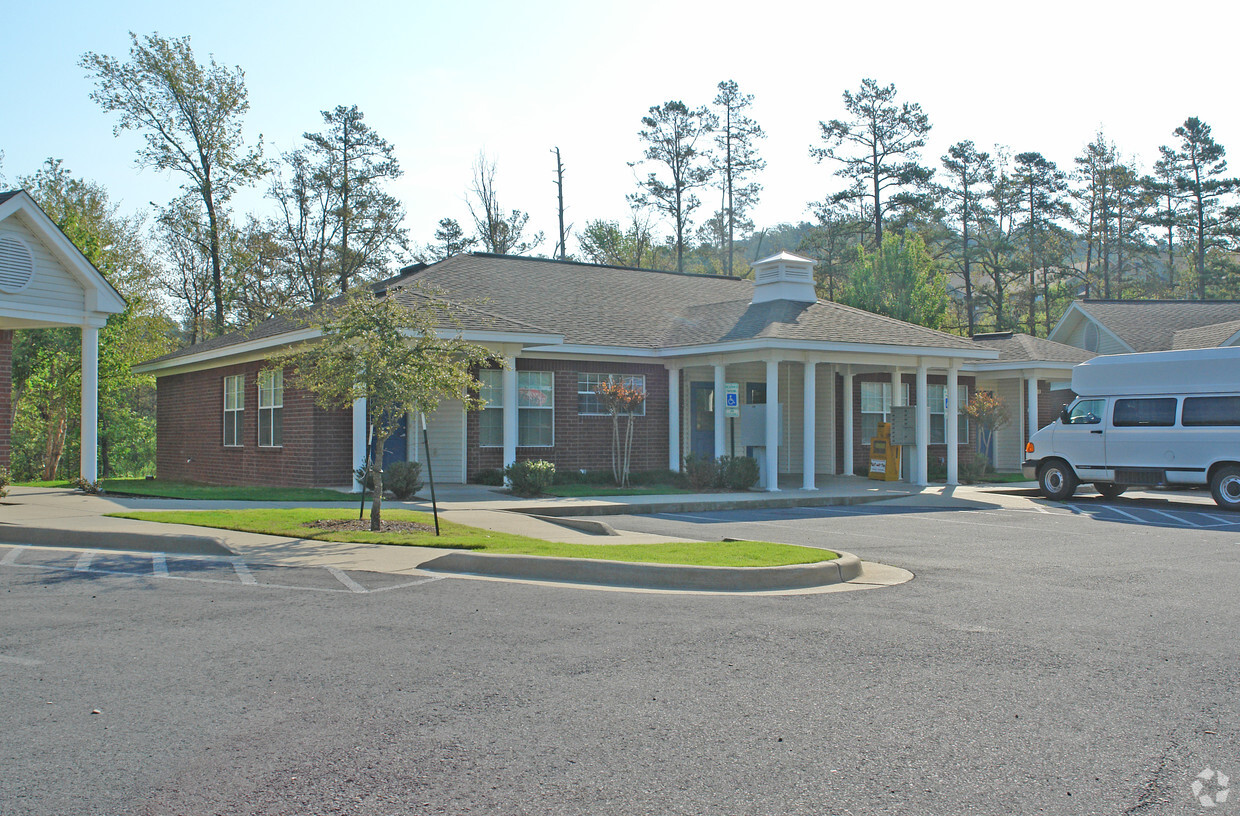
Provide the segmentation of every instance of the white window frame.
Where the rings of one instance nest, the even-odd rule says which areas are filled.
[[[892,415],[892,393],[890,381],[868,381],[864,380],[860,382],[861,401],[860,405],[861,421],[859,430],[862,438],[863,445],[868,446],[876,433],[876,428],[868,434],[866,431],[866,416],[876,416],[875,425],[879,422],[890,422]],[[866,410],[866,391],[872,391],[876,387],[881,387],[881,411]],[[903,399],[902,405],[909,405],[909,383],[901,383]]]
[[[481,385],[479,393],[480,398],[486,402],[479,414],[479,447],[503,447],[503,371],[498,369],[480,369],[478,378]],[[497,415],[499,419],[499,436],[497,441],[489,441],[485,435],[488,425]],[[489,411],[491,419],[483,419],[488,417]]]
[[[517,371],[518,410],[518,447],[554,447],[555,443],[555,371]],[[544,411],[549,412],[551,436],[550,441],[546,443],[531,444],[526,433],[527,425],[521,419],[531,417],[531,412]],[[547,404],[533,405],[529,395],[534,393],[548,393],[550,398]],[[531,382],[536,379],[541,381],[537,387],[532,386]]]
[[[589,372],[578,372],[578,416],[609,416],[610,414],[600,406],[597,411],[589,410],[583,410],[583,405],[587,406],[592,402],[597,405],[598,397],[594,390],[600,384],[622,382],[627,387],[636,388],[645,393],[645,374],[628,374]],[[633,416],[645,416],[645,400],[638,409]]]
[[[929,402],[930,426],[930,435],[929,444],[946,444],[946,384],[929,384],[927,389]],[[968,416],[962,409],[968,402],[968,386],[964,384],[958,384],[958,400],[957,407],[958,429],[958,444],[966,444],[969,438],[968,433]],[[938,437],[936,440],[936,417],[938,417]]]
[[[283,370],[278,369],[260,371],[257,379],[258,385],[258,447],[273,448],[282,448]],[[279,438],[276,440],[276,421],[279,417]]]
[[[223,381],[223,446],[228,447],[244,447],[244,374],[224,376]],[[233,435],[230,441],[230,429]]]

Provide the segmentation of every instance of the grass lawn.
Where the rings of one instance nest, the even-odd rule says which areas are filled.
[[[546,490],[547,494],[559,497],[633,496],[676,494],[689,494],[695,492],[687,488],[676,487],[671,485],[649,485],[637,487],[620,488],[608,485],[588,484],[563,484],[552,486]]]
[[[297,538],[462,549],[480,552],[599,559],[603,560],[707,566],[773,566],[810,563],[838,558],[839,554],[821,549],[765,542],[675,542],[663,544],[570,544],[550,542],[441,521],[441,537],[430,533],[380,533],[324,530],[303,525],[317,520],[356,518],[356,510],[297,508],[205,511],[146,511],[109,514],[116,517],[171,523],[188,524]],[[432,515],[406,510],[390,510],[383,513],[385,520],[433,523]]]

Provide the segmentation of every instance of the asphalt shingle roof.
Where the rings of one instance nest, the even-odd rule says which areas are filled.
[[[431,265],[410,267],[405,274],[376,285],[403,298],[423,297],[418,288],[459,306],[462,329],[562,335],[566,344],[652,349],[701,345],[759,338],[971,350],[975,344],[964,338],[830,302],[802,303],[780,300],[751,305],[753,282],[741,279],[624,268],[510,256],[465,253]],[[214,338],[151,361],[158,362],[288,333],[304,326],[304,315],[272,318],[248,330]]]
[[[975,362],[1027,363],[1043,362],[1066,363],[1078,363],[1095,357],[1094,353],[1072,346],[1022,333],[1003,332],[986,335],[979,335],[971,338],[976,345],[997,350],[999,354],[998,361],[980,360]]]
[[[1240,320],[1240,301],[1177,301],[1159,300],[1137,301],[1077,300],[1077,306],[1119,337],[1136,352],[1158,351],[1190,347],[1174,345],[1177,332]]]
[[[1235,334],[1240,331],[1240,319],[1193,328],[1180,330],[1174,333],[1171,349],[1193,349],[1218,347]]]

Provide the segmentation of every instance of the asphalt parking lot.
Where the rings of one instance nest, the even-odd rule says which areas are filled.
[[[156,555],[0,552],[0,672],[7,694],[0,716],[0,813],[268,814],[545,813],[652,814],[1173,814],[1238,812],[1219,781],[1240,771],[1236,585],[1240,577],[1240,525],[1197,494],[1100,501],[1084,493],[1063,506],[1008,492],[962,491],[953,498],[916,497],[857,507],[615,518],[613,525],[701,538],[762,538],[838,548],[914,571],[915,580],[895,587],[835,594],[770,597],[644,593],[452,578],[413,584],[414,577],[347,573],[363,593],[329,572],[217,561],[192,564]]]

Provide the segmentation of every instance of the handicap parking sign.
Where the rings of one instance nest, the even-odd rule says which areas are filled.
[[[724,394],[725,416],[732,418],[739,417],[739,384],[735,383],[725,383]]]

